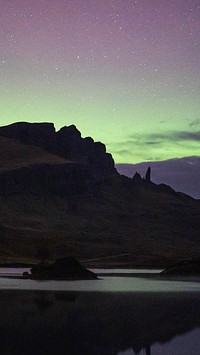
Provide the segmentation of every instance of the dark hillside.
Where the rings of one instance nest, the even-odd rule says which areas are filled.
[[[155,185],[150,179],[146,180],[137,175],[132,179],[115,173],[115,168],[103,170],[103,174],[98,174],[98,180],[90,164],[80,162],[79,156],[72,162],[41,148],[19,142],[15,139],[0,137],[0,144],[0,252],[1,262],[22,262],[33,263],[43,260],[50,260],[68,255],[74,255],[87,265],[114,266],[155,265],[153,266],[168,265],[176,261],[199,256],[200,252],[200,202],[184,194],[177,193],[167,185]],[[107,156],[100,143],[98,149],[102,149],[101,158],[99,154],[98,172],[101,166],[105,166],[103,159]],[[76,134],[80,138],[78,131],[72,128]]]

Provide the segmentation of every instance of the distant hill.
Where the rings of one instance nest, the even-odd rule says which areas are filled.
[[[143,178],[138,174],[132,178],[125,177],[116,173],[112,156],[106,152],[105,146],[100,143],[96,144],[91,138],[83,139],[75,126],[65,127],[58,136],[52,124],[35,124],[20,123],[0,128],[0,262],[20,262],[35,263],[41,260],[51,260],[68,255],[74,255],[86,265],[113,266],[130,266],[141,265],[166,266],[178,261],[199,256],[200,252],[200,202],[182,193],[177,193],[167,185],[155,185],[148,174],[148,179]]]
[[[135,164],[117,164],[116,167],[119,173],[131,177],[134,175],[136,171],[143,175],[144,175],[150,163],[152,170],[152,180],[157,184],[164,183],[169,185],[176,191],[181,191],[197,199],[200,199],[200,183],[199,185],[200,177],[200,156],[188,156],[190,157],[177,158],[154,162],[154,161]]]

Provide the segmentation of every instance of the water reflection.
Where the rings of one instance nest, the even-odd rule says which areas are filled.
[[[90,355],[115,355],[130,348],[129,354],[139,354],[143,348],[143,353],[151,354],[151,350],[155,343],[166,343],[178,335],[186,333],[200,326],[200,297],[199,293],[138,293],[53,292],[41,291],[0,291],[0,328],[1,354],[36,354],[40,355],[49,354]]]

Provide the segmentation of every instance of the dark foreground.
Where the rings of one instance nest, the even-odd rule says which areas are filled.
[[[200,294],[196,292],[171,293],[167,292],[160,293],[152,292],[148,293],[142,292],[129,293],[113,292],[85,292],[43,291],[1,290],[0,295],[0,324],[1,354],[6,355],[33,355],[59,354],[80,355],[109,355],[132,349],[130,354],[138,353],[143,350],[142,354],[150,354],[155,343],[165,344],[177,336],[188,332],[200,327]],[[192,348],[190,354],[199,354]],[[174,350],[173,354],[179,354]]]

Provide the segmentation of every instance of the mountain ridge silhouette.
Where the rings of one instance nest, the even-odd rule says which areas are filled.
[[[23,262],[36,263],[40,261],[40,251],[41,245],[46,252],[47,258],[51,260],[68,255],[74,255],[90,266],[156,266],[167,266],[175,262],[199,256],[200,251],[199,234],[200,203],[189,196],[176,192],[170,187],[164,184],[157,185],[152,182],[148,173],[148,180],[137,175],[131,179],[117,173],[112,156],[106,152],[105,146],[101,143],[95,143],[92,138],[82,138],[80,133],[74,125],[60,129],[58,137],[52,124],[47,123],[41,124],[17,123],[9,126],[0,127],[0,154],[1,158],[0,173],[0,242],[1,252],[0,257],[1,263]]]

